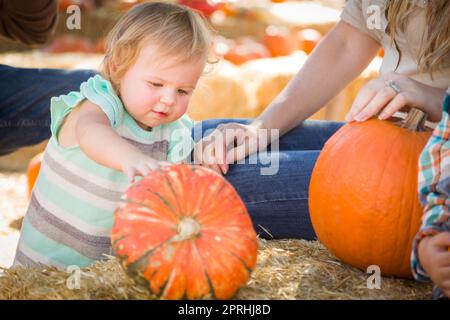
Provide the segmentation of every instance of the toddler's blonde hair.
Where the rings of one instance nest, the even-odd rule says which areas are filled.
[[[133,7],[120,19],[107,36],[105,57],[102,64],[102,75],[112,83],[114,87],[118,90],[118,83],[121,78],[134,63],[144,45],[150,41],[155,43],[158,47],[158,59],[162,59],[167,56],[174,58],[178,62],[184,62],[196,59],[203,59],[207,61],[212,41],[211,29],[205,20],[197,13],[183,6],[161,2],[148,2]]]

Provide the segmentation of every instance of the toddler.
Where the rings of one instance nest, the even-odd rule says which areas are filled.
[[[189,159],[194,143],[191,137],[193,122],[185,113],[192,93],[207,62],[211,41],[210,31],[205,21],[196,13],[184,7],[174,4],[153,2],[137,5],[123,16],[108,35],[106,54],[103,62],[102,75],[96,75],[80,85],[80,90],[51,99],[51,138],[45,151],[40,172],[33,191],[30,204],[24,220],[13,266],[21,265],[35,267],[50,265],[64,270],[69,264],[84,267],[111,254],[110,234],[113,222],[113,213],[121,195],[136,176],[143,176],[159,166],[182,162]]]
[[[442,119],[436,128],[421,155],[420,160],[419,185],[419,196],[424,209],[423,223],[414,241],[412,256],[412,269],[415,279],[419,281],[427,281],[432,280],[436,286],[433,293],[435,299],[450,298],[450,120],[449,116],[450,110],[450,87],[443,102]]]

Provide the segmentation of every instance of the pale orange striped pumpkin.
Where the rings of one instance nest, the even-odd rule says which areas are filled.
[[[112,234],[112,242],[115,253],[125,270],[134,278],[145,284],[153,294],[166,299],[227,299],[232,297],[240,288],[246,284],[255,265],[257,256],[257,242],[256,233],[244,204],[235,190],[222,176],[209,169],[202,167],[182,164],[164,167],[151,173],[130,187],[125,193],[116,211]]]

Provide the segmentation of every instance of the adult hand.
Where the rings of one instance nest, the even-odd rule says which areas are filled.
[[[228,173],[228,164],[241,160],[258,150],[258,132],[259,126],[255,124],[246,125],[238,123],[229,123],[225,124],[219,124],[212,133],[198,142],[194,149],[194,159],[195,163],[203,165],[212,169],[219,173],[224,174]],[[260,149],[267,147],[268,142],[265,146],[259,146]]]
[[[346,121],[364,121],[378,114],[378,118],[382,120],[387,119],[392,116],[395,112],[413,107],[420,109],[427,113],[430,121],[436,122],[440,121],[442,105],[445,94],[445,90],[425,85],[406,76],[392,72],[381,76],[367,83],[359,92],[353,103],[350,111],[346,117]]]
[[[418,252],[420,261],[423,267],[433,282],[450,298],[450,250],[449,252],[450,244],[450,232],[443,232],[430,237],[426,237],[419,242]]]

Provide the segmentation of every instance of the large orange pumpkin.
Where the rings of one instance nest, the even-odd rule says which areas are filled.
[[[257,254],[257,240],[255,231],[245,206],[232,186],[220,175],[209,169],[197,166],[181,165],[174,165],[154,171],[133,185],[126,191],[116,212],[112,233],[112,242],[115,253],[125,270],[135,279],[146,284],[152,293],[166,299],[193,299],[206,298],[227,299],[233,296],[248,281],[251,271],[255,266]]]
[[[309,206],[312,223],[319,240],[333,253],[344,262],[364,270],[371,265],[379,266],[382,274],[388,276],[411,277],[410,260],[412,241],[420,225],[422,212],[417,193],[418,167],[418,158],[432,132],[419,130],[424,120],[420,111],[414,109],[401,124],[373,119],[360,123],[347,123],[327,141],[314,167],[310,183]]]
[[[39,173],[43,156],[42,152],[33,157],[30,161],[27,168],[27,182],[28,196],[31,197],[32,190]]]

